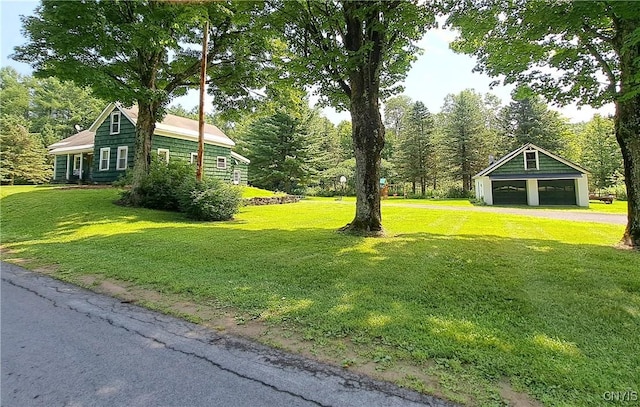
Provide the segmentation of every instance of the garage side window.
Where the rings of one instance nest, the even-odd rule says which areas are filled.
[[[525,170],[539,170],[539,166],[538,151],[533,150],[535,151],[525,151],[524,154],[524,162]]]

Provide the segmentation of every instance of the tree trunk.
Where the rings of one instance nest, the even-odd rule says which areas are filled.
[[[622,244],[636,249],[640,248],[640,97],[636,96],[631,100],[616,103],[615,127],[616,137],[620,145],[624,162],[625,182],[627,191],[628,221],[624,234],[621,241]]]
[[[380,194],[380,177],[381,153],[384,146],[385,131],[379,107],[380,71],[385,44],[384,26],[380,20],[380,10],[375,5],[369,8],[369,2],[344,2],[343,8],[346,25],[345,48],[360,57],[353,60],[357,65],[350,70],[348,91],[352,124],[352,139],[356,163],[355,179],[356,193],[356,214],[354,220],[340,230],[364,236],[380,236],[384,235],[381,219]]]
[[[617,140],[621,148],[624,163],[625,181],[627,192],[628,222],[620,244],[640,250],[640,95],[636,94],[631,97],[627,96],[640,85],[637,78],[640,72],[640,41],[632,45],[627,47],[621,52],[620,70],[621,86],[620,92],[621,96],[616,102],[615,131]],[[621,38],[630,38],[637,26],[637,22],[631,21],[622,21],[619,27],[623,32]]]
[[[152,137],[154,133],[157,115],[158,105],[144,101],[138,100],[138,116],[136,126],[136,134],[135,147],[134,164],[132,174],[133,176],[131,188],[130,203],[135,206],[139,205],[141,200],[140,189],[141,183],[144,178],[149,172],[151,160],[151,149]]]
[[[380,190],[379,182],[380,178],[381,152],[384,145],[384,126],[379,112],[378,97],[377,92],[372,92],[368,89],[363,92],[356,92],[356,87],[352,86],[353,96],[351,102],[352,134],[356,163],[355,179],[356,187],[356,214],[354,220],[341,230],[369,236],[376,236],[384,234],[381,217]]]

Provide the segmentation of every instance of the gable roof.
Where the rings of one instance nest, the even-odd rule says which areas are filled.
[[[125,108],[118,103],[110,103],[99,115],[89,128],[53,144],[48,146],[50,154],[92,151],[94,146],[94,140],[96,131],[116,108],[135,126],[138,118],[138,107]],[[185,139],[198,142],[199,133],[199,125],[198,121],[169,114],[167,114],[161,122],[156,123],[154,134],[175,138]],[[211,124],[205,123],[204,130],[204,139],[205,143],[232,148],[236,144],[218,128]]]
[[[507,154],[500,159],[478,173],[472,178],[476,178],[488,175],[520,154],[524,151],[529,151],[536,150],[582,173],[588,173],[588,171],[578,165],[560,157],[557,155],[550,152],[531,143],[527,143],[519,148]]]

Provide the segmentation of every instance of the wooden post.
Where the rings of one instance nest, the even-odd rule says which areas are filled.
[[[204,105],[205,101],[206,79],[207,54],[208,44],[208,36],[209,24],[206,20],[203,33],[203,39],[202,56],[200,78],[200,89],[199,112],[199,132],[197,158],[197,166],[196,177],[197,181],[202,181],[204,169],[204,130],[205,118]]]

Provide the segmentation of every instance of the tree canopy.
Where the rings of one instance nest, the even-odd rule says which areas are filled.
[[[119,101],[126,105],[137,104],[139,109],[136,133],[136,150],[133,183],[134,191],[143,174],[147,172],[151,158],[150,145],[156,122],[162,118],[164,109],[175,96],[183,95],[188,89],[199,85],[200,57],[203,22],[208,19],[210,26],[210,39],[207,54],[209,92],[214,95],[216,105],[228,108],[235,108],[256,98],[254,90],[263,87],[268,63],[269,31],[262,16],[266,4],[258,2],[197,2],[191,3],[156,1],[102,1],[92,0],[81,2],[45,1],[36,10],[34,15],[23,18],[24,34],[28,40],[28,44],[16,48],[14,59],[31,64],[37,76],[53,76],[92,88],[95,95],[109,101]]]
[[[282,30],[290,53],[283,61],[289,76],[302,86],[314,86],[321,102],[335,107],[340,110],[349,110],[352,118],[352,138],[356,162],[356,214],[353,220],[344,230],[367,235],[379,235],[383,233],[380,208],[380,189],[379,185],[381,154],[385,141],[384,128],[380,114],[379,101],[399,91],[399,81],[404,78],[418,50],[414,44],[434,21],[434,14],[428,4],[415,1],[285,1],[278,3],[275,21]]]

